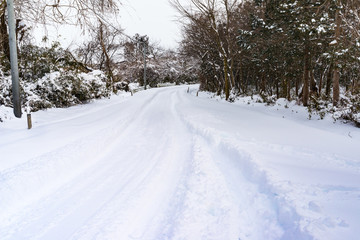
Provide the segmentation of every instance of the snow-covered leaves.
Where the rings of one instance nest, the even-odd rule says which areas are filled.
[[[78,73],[70,71],[68,72],[60,71],[45,74],[45,76],[34,81],[23,81],[20,83],[22,88],[22,104],[23,108],[29,107],[29,111],[36,111],[47,108],[56,107],[66,107],[86,102],[92,99],[108,96],[109,92],[106,86],[106,79],[104,73],[99,71],[95,71],[88,73]],[[10,77],[2,77],[0,81],[0,105],[12,106],[11,93],[11,81]]]
[[[36,111],[42,109],[54,107],[66,107],[77,104],[86,102],[92,99],[108,96],[109,92],[106,83],[107,78],[102,71],[93,71],[89,69],[84,65],[76,60],[71,53],[61,48],[58,43],[54,43],[50,48],[40,47],[32,45],[21,46],[19,57],[20,79],[22,106],[30,111]],[[9,70],[6,65],[2,67],[5,71],[0,71],[0,105],[11,107],[12,103],[11,77],[9,75]]]
[[[24,86],[25,94],[25,104],[29,106],[33,112],[43,108],[54,107],[66,107],[77,104],[86,102],[92,99],[98,98],[109,95],[109,91],[106,87],[106,79],[103,73],[96,72],[86,73],[88,74],[83,73],[77,74],[73,72],[52,72],[54,73],[47,74],[42,78],[38,80],[35,84],[29,83]]]

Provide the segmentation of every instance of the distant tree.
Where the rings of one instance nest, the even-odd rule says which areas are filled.
[[[39,0],[35,2],[27,0],[14,1],[18,17],[28,21],[39,23],[50,23],[54,22],[61,23],[74,24],[83,26],[90,25],[98,20],[106,21],[108,15],[114,14],[118,12],[121,1],[109,0]]]
[[[122,56],[123,44],[123,32],[121,29],[115,28],[111,26],[106,26],[103,22],[99,20],[98,25],[90,28],[91,32],[90,33],[91,39],[76,50],[79,60],[85,64],[98,69],[102,70],[106,73],[109,80],[108,85],[109,89],[114,90],[114,82],[121,80],[116,77],[115,69],[116,71],[116,63],[121,60]]]
[[[37,23],[49,24],[54,23],[69,24],[78,25],[82,27],[94,26],[99,21],[106,22],[109,26],[109,18],[111,19],[116,14],[121,3],[119,1],[109,0],[41,0],[35,1],[23,0],[15,1],[15,7],[17,22],[17,33],[18,41],[21,40],[21,36],[28,27],[25,26]],[[6,0],[0,0],[0,47],[1,55],[6,58],[9,58],[7,25],[6,16]]]
[[[234,13],[238,6],[240,1],[236,0],[223,0],[219,1],[213,0],[190,0],[191,6],[186,8],[179,0],[172,0],[172,5],[191,23],[198,27],[198,31],[203,31],[207,36],[214,43],[219,56],[222,62],[223,78],[224,79],[223,90],[228,101],[230,94],[230,90],[235,84],[233,69],[234,57],[237,51],[234,51],[235,35],[232,34],[233,26],[233,19]]]

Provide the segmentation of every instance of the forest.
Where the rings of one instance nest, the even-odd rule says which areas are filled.
[[[236,0],[191,0],[191,6],[184,5],[181,1],[175,0],[171,2],[182,15],[184,39],[181,44],[181,53],[197,60],[198,78],[201,84],[200,89],[223,94],[226,100],[232,101],[237,95],[250,95],[257,94],[261,95],[265,102],[270,103],[279,98],[294,100],[313,111],[318,112],[322,115],[326,112],[334,112],[340,108],[344,110],[341,114],[342,118],[353,121],[359,125],[360,98],[359,93],[360,82],[359,78],[360,62],[360,2],[355,0],[303,0],[299,1],[287,0],[248,0],[244,1]]]
[[[23,108],[33,111],[51,107],[66,107],[76,104],[83,103],[95,98],[105,97],[120,90],[129,90],[130,83],[144,84],[144,55],[147,63],[146,74],[147,83],[151,88],[163,83],[183,84],[200,83],[200,90],[212,92],[231,102],[240,96],[260,95],[264,103],[271,104],[279,98],[285,98],[308,108],[310,114],[314,112],[322,116],[336,113],[338,118],[360,125],[360,2],[355,0],[192,0],[184,1],[170,0],[170,4],[182,15],[178,20],[182,27],[182,39],[178,49],[165,49],[153,42],[140,43],[139,36],[127,36],[120,27],[112,21],[122,6],[121,2],[109,0],[104,1],[82,0],[53,1],[39,0],[36,9],[29,0],[15,1],[17,21],[16,30],[18,47],[20,78]],[[31,27],[35,23],[51,23],[74,24],[83,28],[90,37],[80,45],[72,49],[65,49],[57,42],[49,42],[45,35],[43,39],[49,46],[40,46],[33,41]],[[11,107],[12,103],[7,24],[6,1],[1,1],[0,12],[0,104]]]

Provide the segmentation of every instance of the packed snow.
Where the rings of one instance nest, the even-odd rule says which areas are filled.
[[[26,126],[26,115],[22,119],[6,118],[0,125],[0,239],[62,239],[149,239],[224,240],[319,239],[323,240],[356,239],[360,236],[360,129],[334,120],[330,117],[320,120],[315,117],[308,119],[308,112],[302,107],[279,99],[274,106],[265,106],[248,97],[231,104],[202,92],[197,96],[197,85],[170,87],[137,92],[134,96],[125,94],[66,109],[52,109],[32,113],[33,127],[30,131]],[[2,112],[9,110],[1,107]]]

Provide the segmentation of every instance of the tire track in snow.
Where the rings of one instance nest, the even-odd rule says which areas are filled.
[[[185,160],[190,159],[186,150],[188,137],[182,135],[178,138],[174,138],[174,134],[178,133],[179,121],[173,117],[173,112],[167,110],[172,108],[172,102],[164,101],[170,94],[157,93],[153,98],[152,105],[158,108],[146,107],[129,117],[133,120],[131,126],[121,132],[121,137],[106,139],[113,146],[105,148],[106,154],[96,157],[96,163],[67,182],[59,187],[52,186],[56,191],[50,193],[31,204],[19,215],[16,222],[21,222],[16,226],[10,226],[15,232],[14,236],[11,232],[7,238],[64,239],[93,239],[97,238],[106,239],[156,239],[162,232],[169,212],[173,211],[173,201],[181,178],[186,168]],[[39,223],[33,219],[43,220]],[[154,124],[154,119],[159,120]],[[111,135],[105,134],[105,138]],[[119,153],[119,148],[123,149]]]
[[[61,172],[54,171],[30,186],[37,186],[43,182],[50,189],[46,193],[39,191],[31,203],[26,206],[17,205],[17,216],[9,222],[6,217],[0,232],[7,232],[5,239],[18,238],[55,239],[185,239],[189,240],[210,239],[242,239],[296,239],[311,239],[307,234],[300,232],[296,212],[284,199],[277,196],[272,185],[268,182],[265,174],[256,165],[248,154],[216,132],[190,121],[182,107],[188,98],[185,86],[180,94],[178,88],[154,91],[152,96],[144,95],[146,99],[133,99],[135,106],[141,106],[125,116],[109,122],[109,126],[103,126],[73,142],[35,158],[33,163],[39,161],[39,175],[49,169],[57,170],[60,166]],[[30,171],[32,163],[28,162],[9,171],[5,182],[19,188],[14,192],[21,193],[20,185]],[[73,166],[71,161],[77,162],[79,167],[70,178],[66,171]],[[85,156],[94,160],[92,165],[81,166]],[[63,175],[57,183],[55,174]],[[11,182],[12,175],[17,181]],[[42,166],[49,160],[49,164]]]
[[[245,180],[238,177],[239,182],[233,182],[229,183],[227,178],[218,166],[218,162],[225,160],[223,155],[211,146],[200,136],[194,136],[194,153],[192,165],[192,174],[189,178],[187,184],[187,190],[183,209],[179,215],[177,220],[175,233],[172,239],[212,239],[216,240],[225,239],[279,239],[283,232],[274,219],[276,214],[263,207],[267,201],[266,196],[257,193],[257,186],[254,184],[250,184]],[[239,191],[234,191],[232,185],[236,185],[243,190],[240,192],[242,196],[238,197]]]
[[[6,232],[6,229],[14,228],[13,224],[20,221],[25,216],[24,210],[33,212],[31,206],[36,205],[47,197],[53,194],[53,190],[72,183],[75,178],[88,170],[92,166],[96,165],[103,156],[103,152],[110,151],[116,147],[116,139],[125,134],[131,135],[131,133],[135,129],[130,127],[134,121],[138,121],[139,117],[151,107],[152,103],[159,93],[159,91],[145,101],[129,118],[122,122],[114,121],[112,125],[101,128],[94,133],[79,137],[78,139],[58,148],[10,169],[5,170],[1,172],[0,193],[0,201],[3,210],[0,219],[1,226],[0,232]],[[14,229],[23,228],[26,226],[19,226]],[[22,196],[26,198],[25,202]]]
[[[168,213],[172,211],[173,207],[175,193],[186,167],[183,159],[188,159],[187,154],[189,153],[183,151],[183,147],[185,139],[181,137],[177,139],[173,137],[173,133],[177,132],[176,128],[181,127],[176,124],[177,119],[173,118],[172,112],[165,108],[163,99],[159,98],[157,104],[158,108],[152,112],[145,113],[147,119],[158,119],[159,123],[155,124],[150,121],[144,121],[145,126],[154,127],[164,135],[164,139],[156,139],[156,143],[162,143],[153,150],[157,153],[152,157],[148,157],[147,161],[154,162],[153,166],[149,171],[147,175],[143,177],[141,181],[129,188],[130,192],[116,198],[109,202],[102,211],[76,234],[73,237],[73,239],[93,239],[97,238],[108,239],[163,239],[164,233],[164,229],[167,225]],[[106,228],[105,232],[97,233],[94,226],[99,223]],[[158,135],[153,135],[152,130],[148,130],[152,136],[149,136],[150,140]],[[157,114],[159,118],[153,117]],[[165,102],[165,107],[169,104]],[[147,115],[153,115],[151,118]],[[122,207],[117,207],[122,204]]]
[[[250,239],[314,239],[305,230],[301,229],[300,222],[301,218],[296,212],[294,207],[282,197],[276,195],[276,189],[267,179],[266,175],[256,164],[249,155],[238,146],[232,142],[226,140],[226,136],[216,132],[215,130],[203,127],[198,124],[191,121],[184,112],[179,114],[183,122],[193,134],[203,141],[202,148],[211,153],[205,157],[215,162],[218,169],[223,175],[226,182],[223,186],[228,186],[230,192],[234,193],[233,197],[238,204],[239,215],[241,220],[239,225],[241,240]],[[181,112],[180,105],[177,112]],[[198,239],[208,239],[205,237]],[[223,238],[213,238],[217,240]],[[190,95],[181,97],[185,98]]]
[[[114,103],[100,104],[94,108],[89,105],[77,106],[67,109],[56,109],[56,112],[46,112],[45,120],[41,120],[38,124],[37,122],[31,131],[24,132],[24,129],[13,131],[10,135],[10,141],[0,141],[0,152],[6,155],[13,155],[18,160],[13,163],[4,162],[4,165],[10,167],[1,168],[0,172],[12,168],[14,169],[19,166],[34,159],[40,158],[44,155],[48,153],[54,152],[64,146],[71,145],[77,140],[82,140],[90,137],[94,134],[102,134],[101,132],[112,128],[112,135],[119,134],[127,128],[143,110],[150,106],[153,100],[160,91],[152,95],[145,95],[141,92],[134,96],[131,101],[124,101],[124,99],[116,99]],[[67,113],[55,118],[50,116],[50,122],[48,115],[59,115],[59,111],[63,111]],[[121,115],[121,112],[126,112],[125,116]],[[18,151],[22,148],[27,151]],[[44,111],[39,113],[45,115]],[[34,141],[39,141],[35,145]],[[43,149],[45,144],[47,149]],[[27,146],[33,146],[31,149]],[[34,116],[34,120],[38,117]],[[19,159],[25,159],[20,161]]]

